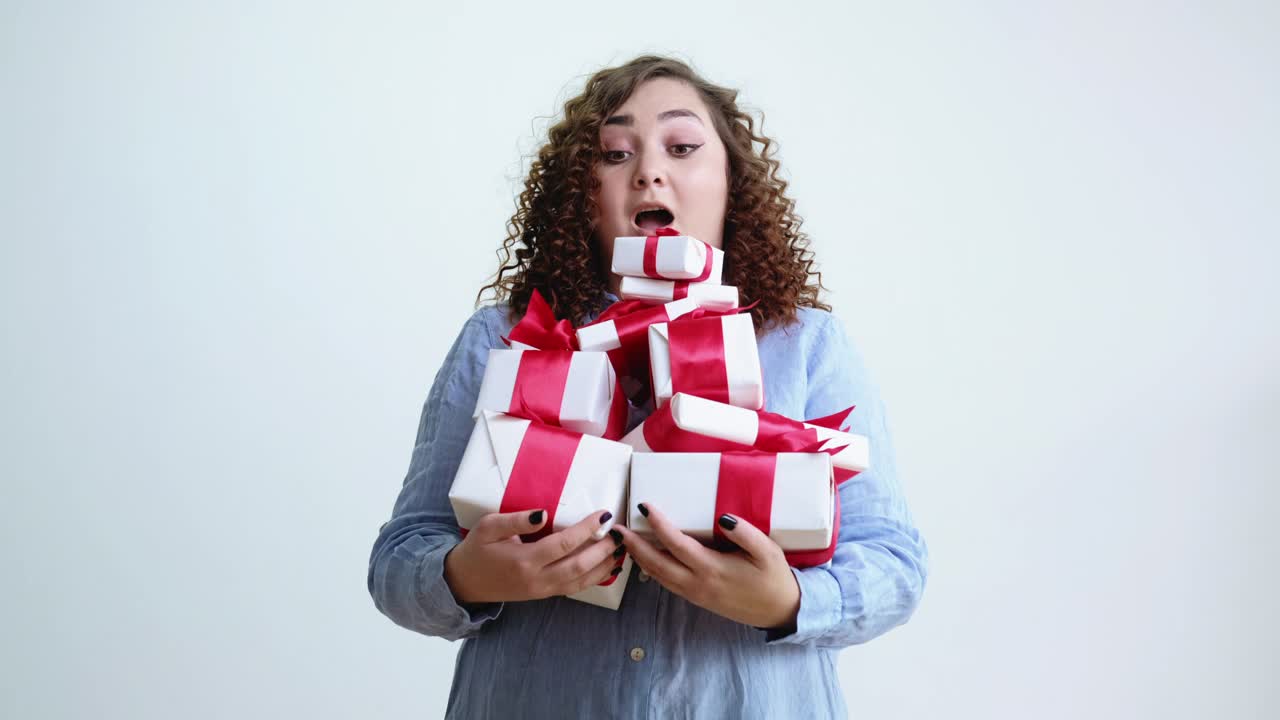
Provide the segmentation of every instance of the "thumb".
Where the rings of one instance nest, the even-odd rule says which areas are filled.
[[[500,542],[519,535],[529,534],[541,528],[546,523],[546,514],[542,509],[507,513],[493,513],[483,516],[470,531],[470,535],[476,536],[477,541],[487,543]]]
[[[748,554],[757,566],[782,558],[783,553],[777,543],[756,527],[740,517],[726,513],[720,516],[717,522],[724,535]]]

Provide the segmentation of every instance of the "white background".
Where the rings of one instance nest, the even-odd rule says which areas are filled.
[[[933,554],[925,601],[910,624],[841,655],[840,674],[854,718],[1264,718],[1280,713],[1275,602],[1278,543],[1267,521],[1277,511],[1280,333],[1277,322],[1280,10],[1274,3],[1009,2],[859,4],[818,10],[805,3],[474,4],[378,3],[4,3],[0,12],[0,391],[0,586],[0,715],[9,718],[398,718],[442,715],[457,646],[399,629],[375,610],[364,586],[369,549],[401,485],[426,390],[489,273],[538,133],[591,72],[646,51],[675,53],[764,113],[836,307],[884,390],[908,497]]]

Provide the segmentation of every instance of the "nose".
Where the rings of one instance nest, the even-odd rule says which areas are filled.
[[[665,185],[665,169],[652,159],[653,153],[645,153],[641,162],[636,164],[636,170],[633,180],[633,186],[637,189],[644,189],[650,185],[661,186]]]

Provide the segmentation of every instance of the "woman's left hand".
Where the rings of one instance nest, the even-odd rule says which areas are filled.
[[[800,589],[780,547],[764,533],[741,518],[724,514],[718,521],[725,535],[739,546],[743,552],[722,552],[709,548],[690,536],[676,529],[660,511],[650,503],[640,506],[656,536],[666,549],[661,550],[621,525],[616,526],[624,535],[624,544],[641,570],[672,592],[699,606],[727,618],[762,629],[787,627],[794,624],[800,605]]]

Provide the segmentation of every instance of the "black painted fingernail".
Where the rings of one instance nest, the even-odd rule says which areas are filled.
[[[599,524],[602,525],[613,517],[611,512],[607,511],[600,516],[599,520]]]
[[[610,575],[614,576],[618,575],[621,571],[621,567],[620,566],[612,569]]]
[[[613,558],[617,559],[622,557],[625,553],[626,549],[625,546],[620,545],[612,554]]]
[[[639,503],[638,508],[643,516],[648,517],[649,513],[648,509],[644,503]]]
[[[737,519],[728,514],[722,514],[719,519],[718,522],[721,527],[726,530],[731,530],[735,529],[738,523]]]
[[[529,522],[534,525],[540,524],[543,520],[544,510],[536,510],[529,515]]]
[[[615,543],[619,545],[623,544],[623,537],[621,533],[616,529],[611,528],[608,533]]]

